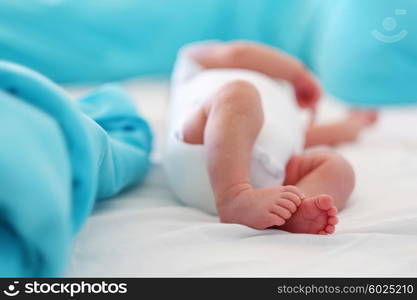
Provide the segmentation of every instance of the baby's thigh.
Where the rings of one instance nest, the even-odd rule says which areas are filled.
[[[349,163],[339,154],[333,151],[329,150],[313,150],[297,155],[293,155],[288,162],[286,166],[286,174],[284,184],[289,185],[294,185],[300,181],[303,178],[318,168],[325,163],[328,165],[334,166],[336,169],[339,166],[349,166]]]
[[[229,123],[232,118],[244,115],[251,117],[251,124],[259,123],[263,123],[263,116],[261,100],[259,93],[256,87],[248,81],[242,80],[232,80],[222,85],[211,94],[199,97],[204,100],[198,102],[198,106],[194,110],[185,120],[183,128],[183,133],[184,141],[191,144],[203,144],[206,123],[208,119],[220,121],[215,124],[224,124],[223,120],[227,119]]]

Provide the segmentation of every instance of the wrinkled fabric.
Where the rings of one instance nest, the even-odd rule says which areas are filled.
[[[73,238],[91,212],[96,200],[112,196],[143,179],[149,169],[149,155],[151,150],[152,134],[145,120],[138,115],[135,108],[124,91],[116,86],[106,86],[77,101],[72,100],[62,89],[38,73],[12,63],[0,61],[0,276],[55,276],[61,274],[66,265]]]

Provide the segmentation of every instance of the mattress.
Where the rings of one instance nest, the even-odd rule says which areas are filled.
[[[148,118],[156,135],[152,169],[144,183],[127,191],[115,198],[106,200],[97,205],[92,215],[76,238],[66,276],[73,277],[358,277],[417,277],[417,107],[382,109],[380,122],[361,136],[357,143],[341,146],[337,149],[354,165],[357,177],[357,186],[347,207],[339,214],[340,222],[334,235],[324,236],[286,233],[278,230],[257,230],[239,225],[219,223],[216,217],[182,205],[170,193],[162,167],[164,131],[167,108],[168,82],[159,80],[141,80],[124,83],[142,112]],[[345,106],[330,97],[325,97],[319,113],[321,121],[326,122],[343,116],[347,110]],[[83,94],[87,88],[71,88],[73,95]]]

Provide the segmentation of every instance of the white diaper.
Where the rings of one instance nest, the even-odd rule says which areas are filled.
[[[256,86],[261,96],[264,114],[264,124],[254,146],[252,157],[250,174],[253,186],[259,188],[279,185],[283,183],[285,176],[285,167],[291,156],[302,151],[304,143],[305,123],[295,101],[292,87],[286,83],[276,81],[260,73],[238,69],[219,69],[203,70],[191,59],[190,54],[194,51],[199,51],[199,47],[204,47],[207,43],[200,43],[195,45],[189,46],[182,50],[176,65],[171,92],[171,107],[165,158],[165,166],[170,186],[177,197],[183,202],[188,205],[213,214],[217,213],[205,161],[205,149],[203,145],[193,145],[185,143],[182,138],[182,130],[185,122],[207,98],[211,96],[227,83],[236,80],[246,80]]]

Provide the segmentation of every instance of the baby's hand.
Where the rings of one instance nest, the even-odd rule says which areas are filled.
[[[302,108],[309,108],[315,111],[321,95],[321,90],[320,86],[314,77],[304,68],[300,73],[292,82],[295,92],[298,105]]]

